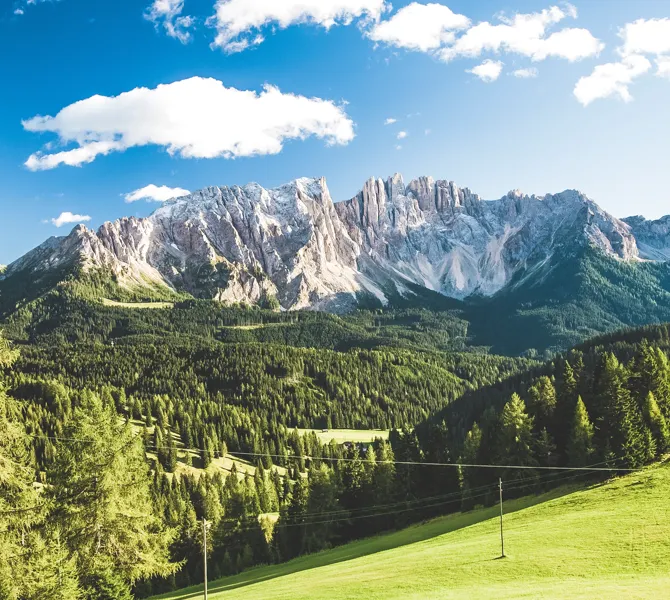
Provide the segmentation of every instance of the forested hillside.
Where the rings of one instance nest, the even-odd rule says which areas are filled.
[[[369,295],[359,297],[359,310],[338,315],[312,311],[277,312],[272,298],[264,298],[256,305],[227,305],[193,298],[151,285],[129,289],[102,271],[52,271],[37,279],[14,277],[0,281],[0,317],[5,320],[10,338],[41,343],[88,341],[106,341],[134,334],[187,334],[227,342],[261,342],[341,350],[385,346],[439,350],[484,350],[497,354],[547,358],[595,336],[623,328],[670,321],[670,263],[619,261],[591,248],[561,250],[534,269],[524,273],[493,297],[472,296],[461,302],[409,283],[402,296],[393,285],[384,289],[390,303],[386,307]],[[160,301],[175,303],[173,309],[127,310],[133,303]],[[128,304],[105,307],[104,299]]]
[[[3,343],[4,426],[15,433],[5,437],[3,507],[2,543],[16,548],[31,543],[30,552],[12,552],[11,568],[35,573],[56,544],[67,567],[52,576],[71,579],[61,598],[104,598],[90,591],[92,583],[142,595],[201,582],[200,518],[212,522],[210,572],[214,576],[234,573],[256,564],[283,560],[440,514],[495,500],[497,476],[513,482],[510,495],[545,489],[562,479],[540,467],[594,465],[631,468],[651,462],[668,448],[670,407],[669,328],[663,325],[601,338],[544,364],[483,354],[454,353],[379,345],[376,349],[320,350],[276,344],[224,343],[216,338],[220,328],[241,326],[222,323],[199,336],[176,318],[166,322],[161,336],[136,331],[164,313],[88,305],[91,326],[69,341],[64,331],[76,332],[77,312],[49,313],[47,323],[63,323],[52,331],[34,331],[13,349]],[[392,429],[389,441],[363,445],[323,445],[314,434],[301,436],[295,427]],[[134,570],[115,565],[114,552],[133,551],[131,541],[121,535],[127,505],[141,512],[135,537],[151,555]],[[93,552],[70,490],[77,488],[87,506],[115,506],[114,510],[93,510],[86,522],[115,541],[100,560],[84,558]],[[460,469],[391,463],[455,462],[529,466],[537,469]],[[251,462],[244,476],[234,464],[230,473],[216,467],[230,453]],[[261,316],[287,318],[280,314],[233,310],[220,313],[221,321]],[[28,598],[38,597],[28,574],[22,587],[11,577],[2,583]],[[135,480],[127,486],[117,470],[131,471]],[[21,479],[6,466],[21,465]],[[195,307],[207,313],[212,307],[206,304]]]
[[[212,523],[210,569],[212,577],[239,572],[255,564],[281,561],[440,514],[495,501],[498,476],[511,483],[510,496],[540,491],[560,482],[561,477],[541,468],[585,466],[636,467],[653,461],[669,447],[670,381],[668,326],[654,326],[602,336],[560,355],[549,351],[628,322],[646,322],[665,310],[659,265],[624,265],[609,272],[585,255],[576,273],[551,269],[496,298],[464,304],[428,295],[423,307],[373,308],[339,316],[315,312],[277,312],[270,307],[227,306],[211,301],[124,291],[101,274],[71,275],[27,301],[6,299],[4,331],[13,344],[2,343],[3,428],[8,432],[0,452],[1,544],[5,545],[10,571],[0,571],[0,587],[11,598],[64,598],[131,598],[185,586],[202,580],[201,518]],[[330,429],[391,430],[387,442],[324,444],[314,433],[302,434],[297,429]],[[421,463],[453,463],[530,466],[526,469],[442,468]],[[491,354],[490,348],[535,356],[548,352],[550,362]],[[134,555],[133,566],[116,558]],[[46,559],[61,557],[46,568]]]

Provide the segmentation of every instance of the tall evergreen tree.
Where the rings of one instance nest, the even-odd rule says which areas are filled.
[[[309,479],[309,490],[307,506],[307,513],[309,517],[305,526],[304,551],[308,553],[316,552],[330,547],[336,540],[336,531],[339,520],[345,515],[335,512],[340,510],[340,505],[338,499],[338,489],[332,470],[323,465],[318,468],[310,470]]]
[[[0,598],[11,600],[29,600],[47,598],[55,600],[75,600],[81,597],[81,590],[77,580],[71,555],[62,545],[58,529],[50,525],[47,519],[48,505],[33,486],[33,471],[23,429],[17,422],[18,411],[15,404],[0,386]],[[10,368],[18,355],[3,338],[0,330],[0,368]]]
[[[529,392],[530,398],[528,408],[530,412],[534,415],[535,422],[539,430],[547,428],[551,428],[554,422],[554,414],[556,409],[557,397],[555,388],[550,378],[546,376],[542,376],[530,387]]]
[[[534,443],[533,432],[533,418],[527,414],[525,404],[518,394],[514,393],[503,409],[500,420],[501,424],[498,442],[498,459],[500,464],[507,465],[534,466],[538,464],[533,452]],[[536,473],[531,470],[520,470],[512,468],[503,470],[503,479],[520,479],[528,482],[521,489],[527,493],[527,486],[533,484],[536,478]]]
[[[567,453],[568,463],[570,466],[581,467],[591,464],[594,451],[593,441],[594,433],[593,425],[590,421],[586,408],[580,395],[577,401],[574,415],[572,421],[572,426],[568,440],[567,449]]]
[[[481,470],[474,467],[464,467],[462,470],[462,510],[471,510],[476,503],[473,490],[481,484],[481,478],[477,476]],[[480,452],[482,437],[482,433],[476,421],[466,436],[463,447],[461,462],[465,464],[472,465],[478,464],[480,457]]]
[[[554,437],[559,451],[563,456],[566,452],[566,447],[570,432],[570,425],[574,412],[578,394],[577,390],[578,384],[574,371],[569,361],[565,360],[563,366],[562,373],[560,379],[556,402],[555,417],[555,422],[553,430]]]
[[[172,538],[171,533],[163,529],[155,513],[149,490],[149,473],[140,438],[134,434],[129,425],[120,423],[111,406],[104,407],[99,397],[91,392],[82,393],[81,403],[57,448],[57,458],[49,474],[49,485],[46,494],[53,507],[50,520],[62,530],[64,543],[75,558],[82,587],[96,586],[101,580],[114,588],[127,588],[140,579],[172,574],[178,566],[170,562],[168,548]]]
[[[597,402],[600,413],[598,427],[603,447],[608,444],[614,457],[624,464],[619,466],[638,467],[650,459],[654,452],[650,445],[653,440],[651,433],[644,422],[639,405],[633,399],[628,386],[628,374],[625,368],[612,353],[607,353],[603,358],[602,366],[597,388]]]
[[[643,411],[646,422],[653,436],[656,448],[656,453],[661,454],[667,450],[670,444],[670,429],[667,424],[666,420],[657,403],[653,392],[649,391],[646,398]]]

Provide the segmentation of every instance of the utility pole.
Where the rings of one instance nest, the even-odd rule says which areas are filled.
[[[207,600],[208,598],[208,587],[207,564],[207,521],[203,516],[203,546],[204,568],[204,599]]]
[[[503,495],[502,478],[499,478],[499,487],[500,509],[500,525],[501,547],[501,558],[505,558],[504,545],[503,522]]]

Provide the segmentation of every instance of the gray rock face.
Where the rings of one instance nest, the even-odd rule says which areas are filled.
[[[86,268],[104,268],[115,274],[122,285],[130,287],[154,283],[225,301],[256,301],[268,296],[276,296],[284,309],[305,308],[339,310],[354,305],[359,293],[372,294],[385,304],[390,287],[400,294],[409,294],[407,283],[413,283],[454,298],[493,294],[504,288],[511,280],[550,259],[557,250],[589,244],[620,260],[637,260],[640,255],[634,233],[639,231],[646,246],[656,248],[656,258],[670,258],[670,219],[654,222],[620,221],[605,212],[583,194],[573,191],[539,197],[522,195],[518,190],[494,201],[484,201],[468,189],[424,176],[405,185],[400,174],[386,180],[370,179],[352,200],[334,204],[324,179],[300,179],[269,191],[254,183],[241,187],[214,187],[168,202],[146,219],[126,218],[102,226],[96,233],[78,225],[68,237],[50,239],[6,269],[5,278],[21,272],[38,272],[76,263]]]
[[[640,257],[644,259],[660,261],[666,261],[670,260],[670,214],[657,220],[647,220],[643,217],[639,216],[631,217],[622,220],[629,225],[633,234],[637,241]]]

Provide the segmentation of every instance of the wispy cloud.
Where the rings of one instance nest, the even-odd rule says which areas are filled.
[[[640,19],[626,24],[620,28],[618,34],[622,41],[621,45],[617,48],[617,54],[621,57],[618,61],[597,65],[590,75],[580,78],[575,87],[573,92],[578,101],[585,106],[596,100],[611,97],[618,97],[625,102],[630,102],[633,98],[629,88],[635,80],[652,69],[652,64],[649,58],[654,58],[657,66],[656,75],[662,77],[670,72],[670,18],[657,18],[653,19]]]
[[[190,31],[195,25],[195,19],[190,16],[182,16],[182,12],[184,7],[184,0],[154,0],[145,12],[145,18],[154,24],[158,28],[161,24],[167,35],[178,40],[184,44],[189,42],[192,36]]]
[[[19,16],[24,15],[28,7],[42,4],[47,3],[55,3],[61,0],[16,0],[14,3],[14,7],[13,14]]]
[[[397,122],[397,119],[395,118],[387,118],[384,123],[384,125],[389,125],[393,124]]]
[[[518,69],[512,72],[512,75],[517,78],[527,79],[531,78],[535,78],[539,75],[538,69],[534,67],[529,67],[531,68],[526,68]]]
[[[74,214],[71,212],[67,211],[62,213],[57,217],[51,219],[51,223],[58,228],[62,227],[63,225],[77,223],[89,222],[91,219],[91,217],[87,215]]]
[[[164,185],[159,187],[153,184],[148,185],[124,195],[126,203],[130,203],[142,200],[161,202],[184,196],[190,195],[190,191],[179,187],[173,188]]]

